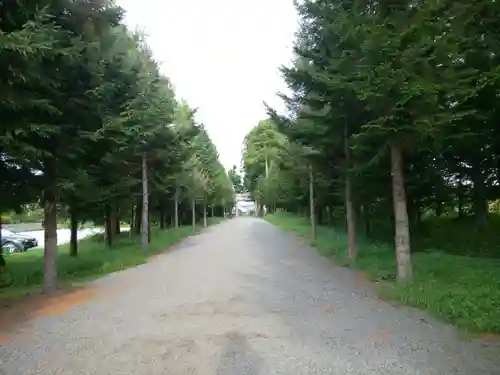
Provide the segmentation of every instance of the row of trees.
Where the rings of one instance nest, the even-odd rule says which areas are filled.
[[[219,215],[235,201],[232,184],[219,160],[218,154],[203,125],[195,121],[195,111],[182,101],[177,101],[170,80],[161,74],[159,66],[141,35],[130,31],[121,22],[123,11],[112,2],[105,0],[46,0],[33,2],[21,0],[4,4],[0,12],[0,112],[3,120],[0,130],[0,213],[20,209],[29,202],[40,202],[44,209],[45,248],[44,291],[53,292],[57,285],[57,215],[66,211],[71,219],[71,255],[78,256],[76,231],[80,222],[90,220],[105,226],[107,246],[112,247],[120,230],[120,222],[129,221],[131,233],[142,233],[142,246],[148,249],[150,219],[158,223],[161,228],[195,222],[209,211],[214,215]],[[5,267],[5,259],[0,251],[0,261]]]
[[[499,37],[500,3],[487,0],[463,1],[412,1],[304,0],[297,7],[302,20],[295,46],[296,57],[292,66],[281,68],[292,95],[282,95],[288,106],[288,112],[281,116],[269,108],[270,119],[262,122],[246,136],[244,162],[247,185],[255,198],[269,209],[278,207],[302,213],[309,204],[314,231],[316,220],[325,222],[335,216],[345,219],[349,237],[348,254],[353,261],[356,257],[356,234],[361,229],[368,235],[379,220],[391,221],[394,229],[398,280],[407,280],[412,278],[410,231],[426,214],[464,216],[475,215],[477,228],[488,225],[488,202],[500,199],[500,135],[498,105],[500,84],[498,47]]]
[[[234,166],[228,171],[228,175],[232,183],[234,189],[236,194],[244,193],[245,191],[244,182],[241,176],[238,172],[238,169],[236,165],[232,165]]]

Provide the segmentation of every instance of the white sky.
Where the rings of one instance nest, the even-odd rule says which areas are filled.
[[[171,79],[178,97],[186,100],[191,107],[198,107],[197,119],[205,124],[219,152],[222,162],[227,169],[234,164],[240,166],[243,138],[258,121],[266,117],[263,101],[278,109],[282,109],[282,103],[275,93],[286,90],[278,69],[283,64],[288,64],[292,57],[292,46],[297,25],[297,17],[292,0],[119,0],[116,2],[127,11],[126,24],[143,30],[148,36],[148,42],[156,58],[161,64],[163,73]]]

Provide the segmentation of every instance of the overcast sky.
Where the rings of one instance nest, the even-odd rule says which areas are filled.
[[[127,12],[125,21],[129,25],[143,30],[148,36],[148,41],[156,59],[161,63],[162,72],[171,79],[178,97],[186,99],[191,107],[199,107],[197,119],[205,124],[220,154],[222,162],[227,169],[236,164],[240,167],[242,142],[245,135],[258,121],[266,116],[263,100],[280,110],[282,104],[275,92],[285,90],[283,81],[278,71],[280,65],[288,63],[292,57],[291,49],[297,25],[297,17],[292,0],[116,0]]]

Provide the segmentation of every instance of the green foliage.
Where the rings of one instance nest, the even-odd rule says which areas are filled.
[[[500,230],[498,217],[487,213],[495,211],[500,195],[500,134],[498,124],[499,57],[498,53],[500,4],[491,1],[387,2],[305,0],[296,4],[301,20],[296,40],[294,61],[281,69],[291,94],[281,96],[287,105],[285,115],[267,108],[275,130],[286,142],[272,144],[274,169],[264,170],[262,140],[254,134],[265,133],[258,126],[248,134],[244,162],[246,184],[258,200],[277,209],[304,215],[309,209],[309,180],[314,193],[312,223],[319,222],[317,246],[343,263],[350,263],[366,271],[375,279],[393,279],[396,274],[407,282],[392,289],[398,298],[410,304],[427,308],[439,315],[473,329],[498,331],[498,277],[499,244],[496,233]],[[304,224],[278,216],[280,225],[289,225],[306,236],[313,232]],[[351,230],[351,242],[338,228],[343,226]],[[357,231],[357,261],[353,255]],[[415,273],[411,282],[412,262]]]
[[[146,174],[149,181],[149,216],[163,228],[174,222],[174,201],[177,206],[180,222],[187,222],[187,202],[194,198],[212,205],[214,214],[219,215],[234,201],[231,183],[220,162],[217,151],[204,127],[195,121],[195,112],[185,103],[177,101],[170,80],[160,73],[160,69],[142,35],[128,30],[121,22],[123,11],[110,0],[47,0],[40,2],[22,0],[4,4],[0,18],[0,64],[3,68],[0,80],[0,113],[4,122],[0,132],[0,194],[0,213],[20,211],[27,205],[41,202],[48,217],[47,233],[54,232],[57,214],[77,224],[88,220],[100,225],[105,224],[108,246],[113,247],[116,234],[116,222],[129,221],[135,234],[141,226],[142,186],[142,157],[147,158]],[[46,265],[51,266],[56,262],[51,256],[56,250],[52,245],[47,253]]]
[[[243,184],[243,180],[240,174],[238,173],[236,165],[232,165],[234,166],[228,171],[228,175],[231,182],[233,186],[235,193],[241,193],[245,192],[245,189]]]
[[[243,161],[245,172],[245,179],[244,183],[245,187],[256,199],[261,200],[264,195],[263,190],[270,191],[271,182],[267,181],[272,171],[276,169],[278,165],[282,151],[284,150],[287,144],[286,138],[279,132],[275,123],[270,120],[265,120],[259,122],[247,135],[244,140]]]
[[[283,67],[282,73],[292,92],[290,97],[284,97],[289,105],[290,116],[286,118],[270,112],[281,133],[286,136],[290,145],[305,146],[315,154],[306,158],[314,164],[320,186],[316,186],[318,206],[341,207],[345,179],[349,174],[358,206],[358,217],[368,212],[384,216],[390,215],[390,188],[388,148],[396,144],[404,154],[410,220],[431,209],[442,213],[441,207],[460,206],[462,211],[476,214],[480,221],[485,221],[486,202],[498,196],[498,133],[495,126],[496,114],[486,108],[495,100],[492,94],[497,86],[498,71],[492,70],[497,54],[477,51],[474,45],[482,45],[486,50],[496,51],[495,17],[488,18],[492,23],[487,27],[473,15],[477,6],[464,2],[428,2],[417,7],[404,2],[395,7],[384,3],[367,5],[362,2],[303,1],[298,7],[302,20],[296,44],[296,59],[292,67]],[[304,163],[295,163],[289,156],[282,168],[303,177]],[[345,136],[350,143],[351,160],[347,169],[343,141]],[[480,1],[482,11],[498,12],[498,5]],[[286,206],[298,208],[292,193]],[[484,76],[492,78],[486,84]]]

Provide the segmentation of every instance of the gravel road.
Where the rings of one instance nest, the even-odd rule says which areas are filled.
[[[421,375],[500,375],[500,352],[498,346],[477,341],[467,341],[451,327],[413,310],[393,306],[376,298],[367,283],[350,271],[334,265],[294,238],[260,219],[242,217],[227,221],[183,242],[171,252],[157,257],[147,264],[99,279],[76,296],[61,297],[0,341],[0,375],[54,374],[137,375],[238,375],[242,374],[267,375],[280,374],[329,375],[376,374]]]

